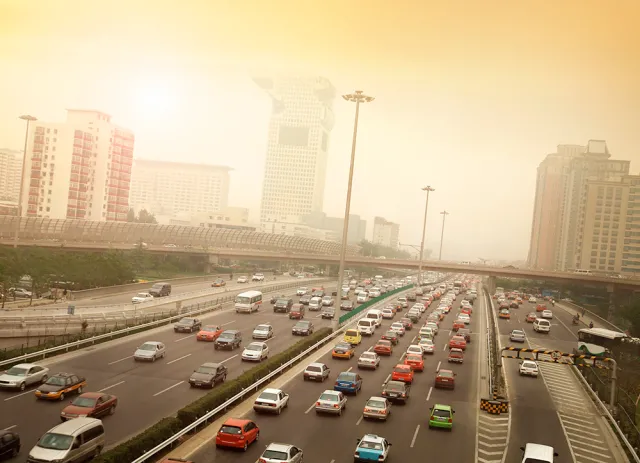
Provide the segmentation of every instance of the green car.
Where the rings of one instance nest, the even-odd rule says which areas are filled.
[[[440,404],[436,404],[430,408],[429,428],[437,427],[435,428],[444,428],[452,431],[453,423],[453,417],[455,412],[450,405],[446,405]]]

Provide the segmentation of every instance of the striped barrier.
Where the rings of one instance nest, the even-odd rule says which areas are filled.
[[[615,364],[615,360],[611,358],[588,355],[570,353],[566,353],[556,350],[523,348],[513,347],[503,347],[501,358],[520,359],[524,359],[519,355],[522,353],[531,353],[535,355],[535,361],[541,362],[590,367],[602,369],[612,369],[611,367],[599,364],[596,362],[607,362]],[[539,358],[540,354],[549,355],[551,360]],[[505,355],[505,351],[516,352],[516,356]],[[590,360],[591,364],[583,363]],[[577,362],[578,359],[582,362]]]
[[[500,399],[494,400],[480,398],[480,409],[490,414],[498,415],[509,412],[509,401]]]

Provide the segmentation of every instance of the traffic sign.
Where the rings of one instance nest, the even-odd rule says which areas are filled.
[[[562,356],[562,353],[559,351],[553,351],[550,355],[554,361],[558,361]]]

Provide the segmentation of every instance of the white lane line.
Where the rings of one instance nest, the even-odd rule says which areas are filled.
[[[437,372],[440,370],[441,362],[440,360],[437,366],[436,371]]]
[[[191,338],[195,336],[194,334],[190,334],[190,335],[180,338],[176,340],[174,340],[174,344],[176,342],[179,342],[183,340]]]
[[[13,425],[11,426],[10,426],[6,428],[4,428],[4,431],[8,431],[12,429],[17,427],[17,425]]]
[[[239,356],[237,355],[239,354],[237,354],[233,356],[221,361],[220,363],[224,363],[233,359]]]
[[[25,391],[25,392],[9,397],[4,399],[4,401],[8,401],[25,395],[27,394],[31,394],[34,392],[32,391]]]
[[[373,348],[373,346],[371,346],[368,350],[367,348],[367,352],[371,352]]]
[[[322,314],[320,314],[314,317],[315,318],[320,318]]]
[[[363,421],[364,416],[362,415],[358,420],[356,423],[356,427],[357,426]]]
[[[124,383],[126,382],[124,380],[117,383],[99,390],[98,392],[103,392],[115,387]]]
[[[228,325],[236,322],[236,320],[231,320],[233,321],[230,321],[220,325],[221,327],[226,326]]]
[[[388,382],[391,376],[391,374],[389,374],[384,381],[382,385],[384,387]]]
[[[329,462],[331,463],[335,463],[335,459],[333,459]]]
[[[307,414],[312,410],[315,408],[316,404],[315,401],[305,412],[305,414]]]
[[[193,354],[187,354],[183,356],[173,360],[169,362],[167,362],[167,365],[169,365],[173,363],[177,362],[192,355]]]
[[[430,387],[430,388],[427,395],[426,400],[427,401],[429,401],[430,397],[432,393],[433,387]]]
[[[410,446],[410,448],[413,448],[420,428],[420,425],[417,425],[416,429],[413,436]]]
[[[276,336],[271,336],[273,337],[264,340],[263,342],[267,342],[274,339]]]
[[[133,358],[133,355],[129,356],[128,356],[115,361],[109,362],[108,365],[112,365],[128,359]]]
[[[448,347],[446,343],[443,347],[443,351],[446,351],[447,347]]]
[[[153,397],[154,397],[158,396],[184,383],[186,381],[181,381],[177,383],[153,395]]]
[[[347,370],[345,371],[350,372],[351,371],[353,367],[348,367],[350,368]]]
[[[400,358],[401,363],[404,359],[406,355],[406,351],[405,354],[404,352]]]

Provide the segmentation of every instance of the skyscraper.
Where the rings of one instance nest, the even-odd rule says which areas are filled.
[[[375,244],[397,249],[399,244],[399,224],[388,221],[381,217],[375,217],[374,220],[373,235],[372,242]]]
[[[334,117],[332,106],[336,92],[333,86],[327,79],[320,77],[279,77],[277,78],[253,78],[255,82],[271,96],[273,105],[268,134],[268,142],[261,208],[261,222],[302,222],[303,218],[312,213],[322,211],[326,174],[327,156],[330,134],[334,124]]]

